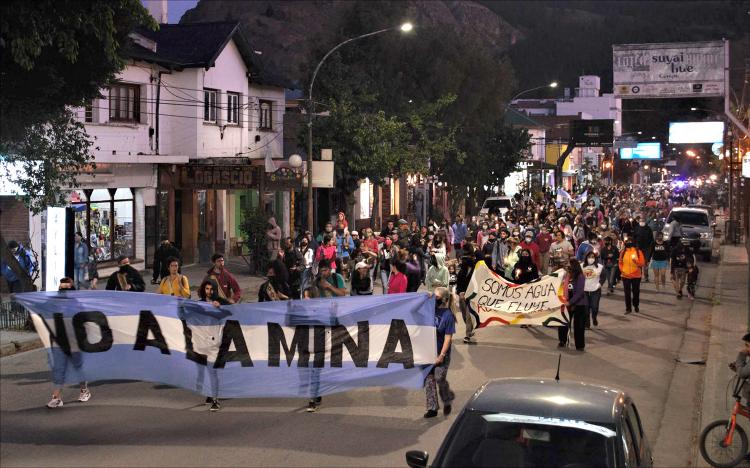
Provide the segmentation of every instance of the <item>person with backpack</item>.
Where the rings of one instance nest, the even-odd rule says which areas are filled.
[[[14,256],[22,270],[30,277],[36,269],[36,265],[30,252],[27,250],[15,240],[10,240],[7,245],[9,253]],[[10,293],[21,292],[22,286],[21,280],[6,262],[0,263],[0,275],[6,279]]]
[[[213,266],[207,271],[205,279],[212,279],[218,286],[216,292],[222,299],[226,299],[231,305],[239,302],[241,298],[241,288],[234,277],[225,267],[225,260],[223,254],[215,253],[212,257]]]
[[[179,268],[179,261],[176,257],[171,257],[166,260],[168,267],[169,275],[163,278],[158,289],[158,293],[168,295],[186,298],[190,298],[190,288],[187,276],[183,275],[178,272]]]
[[[623,282],[624,289],[626,310],[625,314],[630,314],[633,308],[637,314],[639,311],[639,300],[642,269],[645,264],[645,258],[643,252],[636,246],[635,241],[629,236],[625,242],[625,247],[620,254],[618,264]]]

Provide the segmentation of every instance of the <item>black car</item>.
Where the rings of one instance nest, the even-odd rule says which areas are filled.
[[[651,450],[635,405],[628,395],[619,390],[580,382],[528,379],[496,379],[486,383],[474,394],[452,426],[432,463],[432,467],[555,467],[568,468],[629,467],[652,466]],[[428,453],[420,451],[411,451],[406,454],[407,464],[414,468],[428,466]]]

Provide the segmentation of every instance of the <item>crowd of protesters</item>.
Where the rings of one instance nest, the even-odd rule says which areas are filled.
[[[351,228],[344,213],[340,213],[317,234],[303,230],[294,238],[282,238],[281,230],[272,217],[267,232],[268,262],[265,281],[258,290],[257,301],[327,298],[349,295],[396,294],[414,292],[423,287],[436,297],[437,361],[426,382],[427,417],[437,416],[439,392],[444,414],[450,414],[453,395],[447,382],[451,345],[455,329],[454,313],[460,313],[466,325],[464,342],[472,343],[476,325],[465,295],[473,273],[480,261],[505,280],[517,284],[533,283],[548,273],[562,275],[562,298],[572,327],[558,327],[559,347],[566,347],[571,340],[579,352],[585,350],[585,331],[600,324],[599,304],[603,289],[610,296],[621,281],[623,289],[624,314],[640,313],[640,284],[653,278],[657,292],[667,289],[667,270],[677,298],[682,299],[685,288],[690,300],[695,298],[698,273],[693,243],[682,238],[680,229],[668,230],[674,237],[664,238],[662,221],[673,207],[702,201],[698,192],[683,193],[644,186],[612,187],[561,196],[548,190],[529,197],[517,195],[508,209],[489,213],[483,217],[431,219],[424,225],[396,217],[387,220],[379,233],[366,226],[361,233]],[[165,238],[155,254],[152,280],[160,294],[191,298],[190,281],[181,271],[182,262],[179,250]],[[197,299],[218,307],[241,302],[242,292],[237,280],[225,267],[224,255],[216,254],[197,291]],[[86,245],[76,235],[74,279],[66,278],[60,289],[96,288],[97,272],[91,270]],[[144,292],[145,282],[126,257],[119,257],[118,270],[107,278],[106,290]],[[310,395],[308,411],[315,412],[322,401],[319,395]],[[63,406],[60,392],[57,388],[49,407]],[[220,408],[218,398],[207,398],[213,412]],[[84,381],[81,386],[82,401],[91,397]]]

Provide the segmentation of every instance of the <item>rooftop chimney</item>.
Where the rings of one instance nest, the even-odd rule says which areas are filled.
[[[145,6],[149,12],[159,24],[168,24],[168,0],[144,0]]]

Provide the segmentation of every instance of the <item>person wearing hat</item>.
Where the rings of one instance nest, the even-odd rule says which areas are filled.
[[[361,295],[373,295],[373,281],[370,273],[371,267],[370,262],[363,260],[356,264],[350,278],[350,293],[352,296]]]
[[[398,219],[398,242],[399,248],[405,249],[409,247],[411,234],[408,228],[408,222],[403,219]]]

